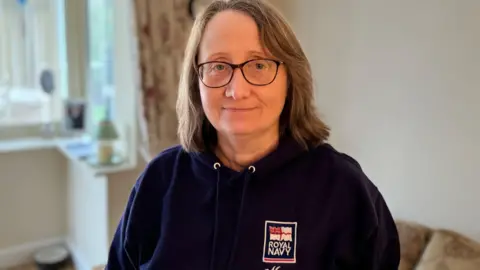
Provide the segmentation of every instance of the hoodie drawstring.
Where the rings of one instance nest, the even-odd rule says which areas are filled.
[[[234,239],[228,264],[227,269],[228,270],[232,268],[234,258],[236,251],[238,241],[242,215],[243,214],[244,204],[246,196],[247,187],[249,183],[251,174],[255,173],[256,168],[253,166],[249,166],[242,187],[242,192],[239,210],[237,218],[237,226],[236,224]],[[220,170],[221,164],[217,162],[213,166],[217,173],[215,205],[214,228],[212,249],[210,263],[210,270],[214,270],[214,268],[216,257],[216,249],[218,233],[219,213],[219,207],[220,185]]]
[[[250,175],[254,173],[256,169],[255,168],[254,166],[249,166],[248,171],[245,175],[245,177],[242,189],[242,193],[239,211],[237,219],[237,223],[235,231],[234,240],[227,269],[228,270],[232,268],[237,246],[239,235],[241,224],[241,220],[243,212],[244,205],[246,194],[247,187],[249,183],[250,179]]]
[[[219,205],[220,185],[220,167],[221,167],[220,163],[216,162],[213,167],[217,172],[217,177],[215,195],[215,206],[214,225],[213,240],[211,256],[210,263],[210,270],[214,270],[215,257],[218,232],[219,209]]]

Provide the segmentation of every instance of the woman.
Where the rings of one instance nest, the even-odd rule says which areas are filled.
[[[134,187],[111,247],[107,269],[216,269],[220,270],[357,269],[397,269],[399,262],[399,245],[396,227],[388,208],[381,194],[365,175],[356,161],[344,154],[339,153],[326,143],[330,131],[318,117],[314,106],[311,71],[305,55],[293,32],[278,12],[261,0],[233,0],[213,2],[196,21],[187,46],[177,103],[180,145],[164,151],[150,163]]]

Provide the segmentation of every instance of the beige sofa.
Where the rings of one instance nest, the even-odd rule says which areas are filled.
[[[412,269],[421,270],[480,270],[480,243],[474,241],[458,233],[447,230],[430,228],[426,226],[412,222],[397,220],[396,222],[400,238],[401,250],[401,261],[399,270],[408,270]]]

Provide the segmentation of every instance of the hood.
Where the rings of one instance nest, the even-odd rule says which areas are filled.
[[[307,150],[290,136],[288,135],[283,135],[280,139],[276,148],[268,154],[259,160],[247,166],[246,171],[252,165],[255,169],[255,176],[258,178],[269,174],[269,172],[274,171],[288,163],[292,160],[300,156],[307,151]],[[192,154],[193,158],[198,162],[212,170],[214,170],[215,163],[222,163],[211,150],[210,152],[205,152]],[[238,172],[225,168],[232,174],[238,174]]]

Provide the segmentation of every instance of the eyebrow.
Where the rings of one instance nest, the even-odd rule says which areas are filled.
[[[271,56],[265,52],[260,51],[256,50],[249,50],[246,55],[249,57],[256,57],[263,58],[261,57],[269,58],[273,57]],[[228,53],[222,52],[218,52],[210,55],[204,60],[207,61],[212,61],[212,59],[221,58],[230,58],[230,56]]]
[[[229,55],[227,53],[221,52],[216,52],[218,53],[214,53],[210,55],[207,56],[209,57],[206,57],[205,61],[211,61],[212,59],[219,58],[228,58]]]
[[[249,53],[247,54],[252,55],[262,55],[260,56],[268,57],[268,54],[266,52],[262,51],[251,50],[247,52]]]

